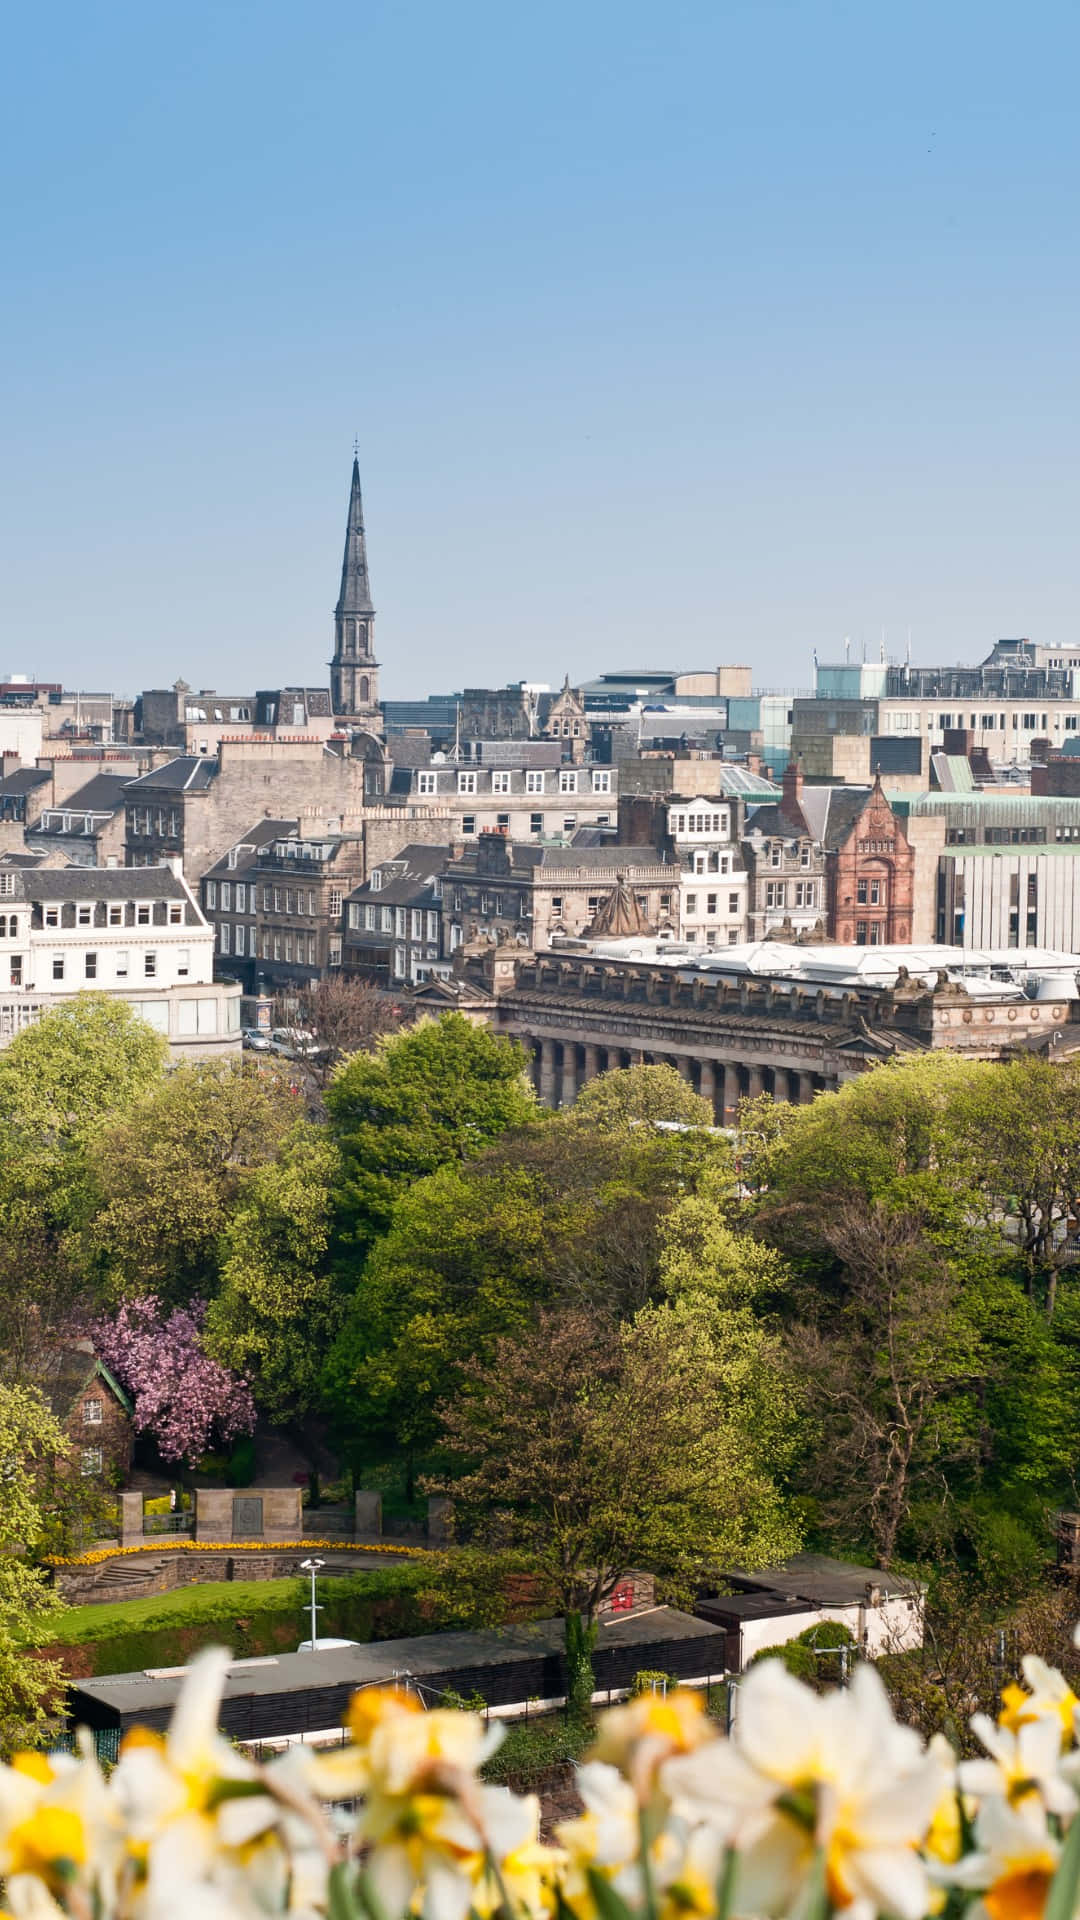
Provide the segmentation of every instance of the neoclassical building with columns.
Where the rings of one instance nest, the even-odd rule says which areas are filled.
[[[1021,983],[964,984],[939,964],[920,978],[900,964],[890,984],[850,975],[816,981],[801,973],[734,976],[698,965],[607,957],[595,951],[515,957],[501,948],[492,971],[488,1019],[496,1031],[515,1037],[527,1050],[538,1095],[548,1106],[570,1105],[581,1086],[601,1072],[645,1062],[668,1062],[713,1105],[719,1124],[734,1125],[740,1100],[766,1092],[786,1102],[805,1102],[884,1061],[944,1049],[987,1061],[1034,1049],[1062,1059],[1080,1046],[1080,1006],[1074,979],[1052,977],[1040,997],[1030,998]]]

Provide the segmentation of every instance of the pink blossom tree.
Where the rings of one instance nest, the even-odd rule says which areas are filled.
[[[248,1382],[204,1352],[200,1336],[207,1306],[200,1299],[166,1313],[154,1294],[122,1304],[114,1319],[99,1321],[92,1330],[96,1351],[134,1400],[134,1430],[150,1434],[164,1460],[196,1465],[213,1440],[224,1445],[253,1430],[257,1414]]]

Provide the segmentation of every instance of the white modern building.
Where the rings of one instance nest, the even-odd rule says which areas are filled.
[[[239,1052],[241,985],[213,981],[214,932],[182,877],[168,867],[129,869],[29,868],[0,866],[0,1045],[75,994],[86,990],[120,996],[153,1028],[167,1036],[174,1059],[212,1059]]]

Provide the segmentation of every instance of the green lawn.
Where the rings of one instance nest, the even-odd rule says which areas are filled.
[[[167,1627],[182,1618],[186,1624],[219,1621],[225,1623],[250,1613],[295,1606],[299,1632],[304,1597],[310,1595],[309,1583],[294,1576],[271,1580],[219,1582],[182,1587],[168,1593],[137,1600],[69,1607],[49,1615],[38,1640],[76,1644],[109,1637],[121,1631]]]

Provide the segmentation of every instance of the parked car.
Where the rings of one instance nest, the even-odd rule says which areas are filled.
[[[245,1027],[241,1029],[242,1044],[243,1048],[260,1052],[269,1051],[271,1047],[270,1036],[265,1030],[251,1027]]]
[[[310,1060],[318,1057],[322,1051],[314,1034],[307,1030],[284,1028],[271,1029],[268,1046],[272,1052],[290,1060]]]

